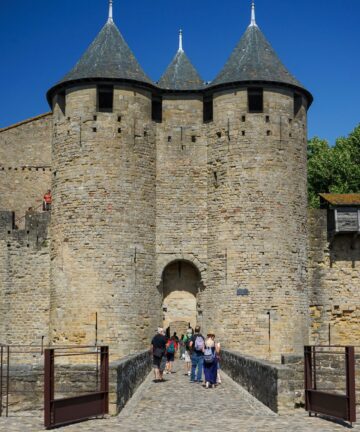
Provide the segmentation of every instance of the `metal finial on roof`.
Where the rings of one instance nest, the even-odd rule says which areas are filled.
[[[183,33],[181,28],[179,31],[179,51],[183,51]]]
[[[113,22],[113,0],[109,0],[109,11],[108,22]]]
[[[256,25],[255,12],[255,2],[256,1],[252,0],[251,13],[251,21],[250,26],[256,26],[257,24]]]

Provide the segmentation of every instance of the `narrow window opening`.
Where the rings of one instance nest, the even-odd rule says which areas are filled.
[[[220,138],[221,138],[221,133],[219,130],[217,133],[217,137]]]
[[[121,122],[122,118],[121,116],[118,116],[117,121],[120,122]]]
[[[270,136],[271,135],[271,131],[269,130],[267,130],[267,136]]]
[[[156,122],[161,123],[162,121],[162,98],[160,97],[153,96],[152,103],[152,120]]]
[[[302,96],[300,94],[296,93],[294,95],[294,117],[296,117],[300,110],[302,106]]]
[[[262,113],[263,111],[263,89],[261,88],[249,88],[248,91],[248,109],[249,113]]]
[[[192,143],[195,143],[196,141],[196,136],[193,135],[191,138]]]
[[[217,187],[219,186],[218,182],[218,178],[217,173],[216,171],[213,172],[214,178],[214,186]]]
[[[211,96],[207,96],[209,97],[204,97],[203,102],[203,122],[205,123],[212,122],[213,120],[213,97]]]
[[[265,120],[267,124],[268,123],[270,122],[270,116],[266,116]]]
[[[118,133],[121,133],[122,131],[122,129],[120,128],[118,128]]]
[[[168,136],[167,141],[170,142],[172,141],[172,137],[170,136]]]
[[[244,135],[245,137],[245,131],[244,130],[241,132],[243,137]]]
[[[245,122],[246,121],[246,117],[244,114],[242,117],[242,122]]]
[[[95,127],[92,128],[93,132],[97,132],[97,128]]]
[[[65,115],[66,105],[66,96],[65,91],[58,93],[57,98],[57,104],[58,106],[61,111],[62,115]]]
[[[144,131],[144,137],[148,136],[147,135],[147,131],[145,129]]]
[[[113,97],[114,91],[113,86],[105,85],[103,86],[98,86],[97,89],[97,99],[98,111],[101,112],[113,112]]]
[[[97,116],[95,114],[93,117],[94,122],[95,121],[97,121]]]
[[[291,138],[292,137],[292,133],[289,133],[289,137]]]
[[[8,234],[11,234],[11,231],[8,231]]]

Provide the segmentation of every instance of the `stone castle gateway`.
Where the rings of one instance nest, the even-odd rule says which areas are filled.
[[[72,70],[49,90],[47,96],[52,112],[0,129],[0,341],[11,344],[39,342],[43,336],[51,344],[90,344],[96,341],[109,345],[114,356],[120,357],[146,346],[156,327],[161,324],[181,330],[189,324],[200,323],[204,330],[214,329],[225,347],[256,356],[280,361],[281,354],[301,353],[304,343],[327,341],[331,329],[333,342],[352,343],[359,337],[360,302],[359,298],[358,239],[350,241],[347,234],[329,242],[326,209],[307,212],[307,112],[313,97],[286,69],[256,23],[254,4],[250,24],[218,76],[205,84],[183,50],[181,33],[178,51],[159,82],[155,83],[145,74],[113,21],[111,1],[108,21]],[[53,190],[52,212],[27,212],[28,207],[37,208],[46,189]]]

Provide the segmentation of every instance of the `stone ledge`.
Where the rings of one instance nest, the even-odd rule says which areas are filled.
[[[133,355],[128,356],[120,360],[110,364],[110,374],[109,378],[110,386],[110,404],[109,408],[112,415],[119,414],[129,400],[133,395],[139,386],[147,377],[151,370],[151,356],[149,350],[145,350]]]
[[[252,357],[243,355],[237,352],[223,350],[221,356],[221,367],[233,380],[239,384],[262,403],[278,414],[283,414],[288,413],[295,408],[295,393],[292,385],[295,377],[293,369],[283,365],[273,363]]]

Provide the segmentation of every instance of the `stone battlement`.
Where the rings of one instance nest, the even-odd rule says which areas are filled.
[[[6,241],[8,248],[14,247],[33,247],[40,248],[48,238],[48,229],[50,221],[50,212],[27,212],[24,218],[25,220],[25,229],[17,229],[15,213],[10,211],[0,211],[0,240]]]

